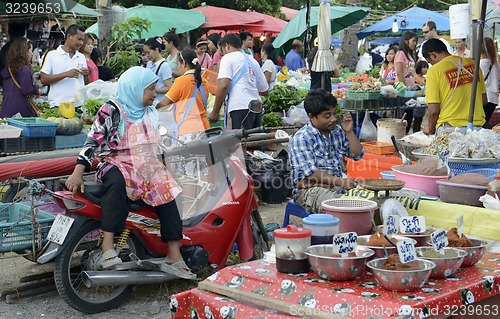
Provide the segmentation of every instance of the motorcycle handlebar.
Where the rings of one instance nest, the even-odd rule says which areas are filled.
[[[237,131],[236,132],[236,137],[240,138],[245,137],[253,133],[260,133],[265,132],[265,128],[264,126],[260,126],[260,127],[249,129],[241,129]]]

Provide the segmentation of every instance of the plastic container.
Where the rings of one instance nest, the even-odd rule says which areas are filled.
[[[56,135],[56,131],[59,124],[55,122],[40,118],[7,118],[9,125],[21,128],[23,129],[21,135],[27,137],[52,137]]]
[[[437,182],[439,180],[447,178],[447,176],[430,176],[414,174],[400,171],[398,169],[401,165],[396,165],[398,166],[393,166],[392,170],[395,172],[395,178],[405,182],[405,188],[413,189],[421,191],[428,195],[433,196],[439,196],[439,188]]]
[[[54,137],[36,138],[32,138],[18,137],[20,138],[4,139],[0,139],[0,153],[21,153],[41,151],[47,151],[54,150],[55,139]]]
[[[307,256],[304,252],[307,247],[311,246],[311,240],[312,230],[304,228],[299,228],[293,225],[288,225],[287,227],[274,230],[276,253],[276,266],[278,271],[286,273],[307,273],[310,269],[310,265]]]
[[[392,143],[375,141],[377,142],[363,142],[361,143],[364,147],[366,153],[371,153],[382,155],[386,155],[393,154],[395,153],[395,148],[393,144]]]
[[[82,132],[79,133],[74,135],[56,135],[55,138],[55,149],[76,148],[82,148],[87,138],[87,134]]]
[[[311,240],[311,245],[329,244],[333,244],[333,236],[339,232],[339,219],[329,214],[312,214],[302,219],[302,223],[304,227],[312,231]]]
[[[377,119],[377,141],[382,142],[388,143],[392,144],[391,136],[395,136],[396,140],[402,138],[406,135],[406,130],[407,122],[404,120],[388,118]]]
[[[376,100],[380,99],[380,90],[364,91],[350,90],[346,90],[346,98],[352,100]]]
[[[18,138],[20,135],[22,131],[22,129],[6,124],[0,124],[0,139],[14,138]]]
[[[439,190],[439,196],[442,202],[461,204],[471,206],[483,207],[483,203],[479,201],[479,197],[483,196],[487,191],[489,187],[483,186],[471,185],[451,183],[446,179],[442,180],[438,180],[437,182]]]
[[[493,181],[494,178],[496,174],[496,169],[482,168],[478,169],[475,169],[463,172],[461,172],[458,174],[456,175],[459,175],[467,173],[472,173],[484,175],[486,177],[490,180]]]
[[[382,171],[384,172],[380,172],[380,174],[383,180],[384,179],[395,179],[395,173],[392,171]]]
[[[373,226],[373,218],[375,210],[378,209],[378,205],[375,201],[360,199],[345,199],[332,199],[323,201],[321,205],[321,212],[332,215],[340,220],[339,229],[339,233],[351,232],[355,232],[359,235],[366,235],[370,234]]]
[[[32,246],[32,241],[33,235],[36,240],[40,236],[42,239],[42,244],[44,244],[49,230],[55,218],[53,215],[44,211],[38,210],[36,216],[36,223],[34,229],[34,235],[32,231],[30,206],[19,203],[7,204],[0,204],[0,252],[20,251],[26,249],[30,249]]]

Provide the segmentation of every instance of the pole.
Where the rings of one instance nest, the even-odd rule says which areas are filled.
[[[471,96],[468,120],[467,131],[468,132],[472,131],[474,124],[473,122],[474,118],[474,113],[476,98],[477,90],[477,86],[479,78],[480,58],[481,48],[483,44],[483,35],[487,1],[486,0],[482,0],[481,15],[479,20],[478,37],[475,58],[475,65],[473,78],[473,82]]]
[[[306,59],[308,54],[311,37],[312,37],[310,24],[311,4],[310,0],[307,0],[306,15],[306,30],[304,42],[303,51],[303,58]]]

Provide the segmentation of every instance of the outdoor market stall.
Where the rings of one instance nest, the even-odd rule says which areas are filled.
[[[194,289],[174,295],[170,303],[173,318],[196,318],[203,314],[208,318],[275,318],[277,309],[281,311],[280,318],[298,317],[317,318],[338,318],[342,317],[357,318],[411,318],[413,314],[418,318],[424,318],[431,315],[442,317],[457,315],[464,319],[469,315],[477,315],[481,310],[492,307],[500,302],[500,254],[485,253],[479,264],[471,267],[463,268],[452,277],[447,279],[432,279],[419,291],[408,293],[389,292],[379,286],[373,276],[366,274],[355,280],[338,282],[324,280],[313,272],[296,275],[279,273],[274,263],[262,260],[226,267],[199,284],[199,288]]]

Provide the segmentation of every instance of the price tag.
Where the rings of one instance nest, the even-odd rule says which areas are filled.
[[[408,240],[404,240],[402,241],[398,241],[396,244],[401,263],[407,263],[413,261],[417,259],[417,257],[415,249],[413,242],[412,242]]]
[[[398,215],[388,215],[384,220],[383,229],[383,233],[384,235],[388,235],[397,234],[399,229],[399,222],[400,216]]]
[[[435,251],[439,251],[440,253],[444,254],[444,248],[448,246],[448,240],[446,235],[446,231],[443,229],[439,229],[431,233],[431,239],[432,245]]]
[[[459,237],[461,237],[463,233],[464,229],[463,215],[459,215],[457,218],[457,232]]]
[[[400,232],[405,234],[410,233],[421,233],[425,232],[426,228],[425,219],[423,216],[411,216],[407,217],[402,217],[400,220],[399,228]]]
[[[347,254],[351,252],[355,252],[357,248],[357,233],[355,232],[351,232],[347,233],[342,233],[334,235],[333,240],[333,253],[338,254]]]
[[[56,216],[56,217],[51,227],[47,236],[47,240],[54,242],[61,245],[64,241],[74,220],[73,218],[60,214]]]

